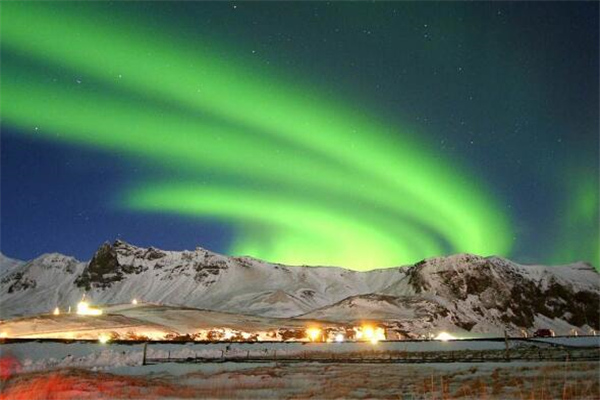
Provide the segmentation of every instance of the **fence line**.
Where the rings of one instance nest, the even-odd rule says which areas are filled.
[[[538,362],[576,361],[600,361],[600,348],[563,349],[550,348],[546,349],[527,349],[511,350],[508,354],[504,351],[463,351],[457,352],[453,351],[439,352],[407,352],[403,354],[388,353],[376,354],[362,354],[326,353],[322,354],[302,352],[292,356],[278,354],[275,350],[271,355],[251,356],[249,352],[240,356],[227,356],[223,353],[218,357],[199,357],[173,358],[169,356],[165,358],[146,358],[146,364],[155,364],[168,362],[185,363],[222,363],[231,362],[264,363],[270,362],[285,363],[301,363],[308,362],[331,363],[404,363],[408,364],[433,363],[448,363],[461,362],[466,363],[501,362],[521,361]]]

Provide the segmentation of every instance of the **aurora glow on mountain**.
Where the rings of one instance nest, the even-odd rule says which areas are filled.
[[[463,252],[541,262],[591,261],[598,266],[598,3],[555,4],[269,3],[3,3],[1,20],[2,212],[2,252],[26,259],[46,250],[86,255],[103,240],[119,236],[136,243],[181,248],[199,245],[234,255],[249,255],[271,261],[293,264],[341,265],[361,270],[398,265],[433,256]],[[526,32],[513,30],[527,15],[537,15]]]

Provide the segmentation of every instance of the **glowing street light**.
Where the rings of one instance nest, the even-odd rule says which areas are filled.
[[[344,335],[342,334],[337,334],[335,337],[335,341],[338,343],[340,343],[344,341]]]
[[[321,329],[317,328],[309,328],[307,331],[308,336],[310,340],[314,342],[318,340],[321,336]]]
[[[138,303],[137,299],[134,298],[131,303],[134,305],[137,305]]]
[[[358,333],[362,333],[356,337],[359,339],[364,339],[365,341],[369,341],[373,344],[376,344],[378,341],[386,339],[384,329],[380,327],[374,328],[369,325],[364,325]]]
[[[98,337],[98,341],[103,344],[108,343],[106,342],[110,341],[110,336],[106,334],[100,334]]]
[[[439,334],[433,339],[436,340],[443,341],[456,340],[457,338],[450,334],[446,332],[442,332]]]
[[[102,314],[102,310],[96,308],[90,307],[88,303],[84,301],[82,301],[78,303],[77,308],[77,314],[82,315],[100,315]]]

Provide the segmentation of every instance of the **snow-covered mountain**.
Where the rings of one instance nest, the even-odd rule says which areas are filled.
[[[318,267],[292,267],[268,263],[248,257],[228,257],[199,248],[194,251],[173,252],[133,246],[120,240],[111,245],[107,243],[101,246],[89,263],[82,263],[70,257],[53,254],[43,256],[24,264],[0,281],[0,306],[4,317],[44,312],[57,306],[64,308],[80,299],[84,293],[95,303],[109,304],[130,302],[132,298],[170,305],[182,305],[199,308],[277,317],[287,317],[307,312],[358,293],[370,293],[384,288],[391,277],[399,275],[398,269],[361,273],[340,268]],[[50,274],[48,265],[55,265]],[[62,262],[52,262],[62,257]]]
[[[3,318],[47,312],[58,306],[63,309],[75,304],[84,293],[96,304],[128,303],[133,298],[155,303],[269,317],[295,317],[345,322],[362,320],[385,321],[406,333],[423,332],[442,327],[455,330],[482,332],[550,327],[566,333],[576,327],[584,330],[599,329],[600,282],[598,274],[590,264],[580,263],[558,267],[520,265],[498,257],[482,257],[465,254],[428,259],[410,266],[360,272],[333,267],[288,266],[269,263],[248,257],[227,257],[201,248],[179,252],[137,247],[121,241],[102,245],[88,264],[60,254],[44,255],[34,260],[16,266],[0,280],[0,308]]]
[[[76,289],[75,280],[83,271],[86,266],[86,262],[81,262],[71,257],[56,253],[43,255],[28,262],[21,262],[0,278],[0,314],[2,319],[12,316],[24,315],[45,312],[54,308],[59,304],[67,306],[76,304],[81,298],[82,294]]]
[[[552,267],[529,265],[523,266],[498,257],[482,257],[466,254],[428,259],[403,269],[405,275],[377,293],[349,297],[337,303],[304,314],[299,318],[342,321],[380,320],[395,321],[396,330],[408,335],[412,332],[433,332],[443,329],[478,333],[499,332],[505,329],[511,332],[541,328],[551,328],[557,332],[567,334],[577,327],[580,334],[590,332],[590,328],[597,330],[599,323],[600,288],[599,275],[593,267],[585,263],[578,263],[566,266]]]
[[[10,258],[1,253],[0,254],[0,277],[9,272],[14,268],[18,266],[23,264],[24,262],[22,261]]]

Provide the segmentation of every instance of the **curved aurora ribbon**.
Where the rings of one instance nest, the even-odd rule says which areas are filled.
[[[195,44],[172,43],[160,37],[148,35],[141,25],[134,29],[118,23],[95,22],[57,6],[5,4],[2,16],[2,48],[63,69],[78,71],[98,81],[105,91],[87,92],[52,84],[34,74],[4,65],[2,93],[2,120],[30,134],[115,151],[123,151],[161,163],[177,172],[182,185],[149,184],[126,195],[122,203],[135,209],[220,217],[239,227],[233,250],[274,261],[337,264],[360,268],[397,264],[450,251],[506,254],[510,246],[508,223],[491,197],[473,184],[466,174],[410,137],[335,100],[259,70],[246,63],[224,60],[217,51]],[[185,183],[192,177],[204,176],[209,171],[218,171],[222,181],[210,187]],[[105,93],[113,89],[127,93],[117,98]],[[130,96],[142,96],[151,104],[140,104]],[[248,183],[246,188],[230,188],[240,181]],[[44,128],[33,132],[34,124]]]
[[[390,251],[410,253],[410,247],[378,226],[371,226],[362,220],[318,204],[311,204],[301,199],[295,199],[274,193],[267,193],[232,188],[204,187],[185,185],[165,185],[160,187],[134,191],[133,198],[136,206],[148,211],[164,211],[204,216],[208,215],[221,218],[234,223],[241,221],[255,222],[265,231],[271,234],[263,243],[252,243],[256,251],[262,252],[266,251],[286,257],[286,262],[293,264],[321,264],[323,259],[334,259],[342,253],[347,260],[354,260],[353,266],[371,269],[382,265]],[[246,254],[246,239],[238,245],[238,251]]]
[[[86,96],[74,90],[59,96],[60,87],[47,87],[33,78],[19,79],[18,74],[9,67],[4,71],[15,77],[3,87],[4,96],[11,99],[3,111],[13,118],[16,126],[26,129],[30,122],[21,125],[19,121],[35,121],[46,128],[30,131],[35,135],[62,141],[106,148],[152,159],[173,166],[180,170],[190,169],[195,172],[210,167],[233,174],[240,169],[251,177],[262,174],[269,178],[293,179],[294,171],[312,172],[295,177],[295,184],[310,184],[302,178],[320,175],[321,189],[326,190],[328,180],[323,180],[328,170],[326,166],[312,165],[301,158],[295,159],[290,151],[280,160],[268,153],[280,151],[282,146],[274,147],[269,143],[259,146],[251,146],[251,141],[230,135],[225,143],[219,138],[223,130],[208,124],[194,123],[186,119],[161,115],[159,110],[149,110],[98,95]],[[256,223],[262,211],[261,222],[275,223],[269,214],[282,205],[297,201],[300,196],[289,196],[285,198],[280,194],[269,202],[265,196],[260,203],[264,209],[255,208],[254,215],[239,213],[242,206],[236,199],[246,199],[239,190],[235,195],[224,196],[221,189],[208,190],[202,186],[193,191],[174,190],[168,186],[133,191],[126,202],[138,209],[186,212],[195,215],[215,216],[233,221],[245,220]],[[419,231],[417,226],[410,227],[404,220],[391,224],[381,215],[377,221],[374,210],[365,214],[364,208],[356,207],[345,197],[333,203],[329,197],[329,220],[336,222],[339,229],[359,231],[356,225],[347,229],[336,214],[345,208],[349,221],[361,214],[360,220],[368,226],[378,226],[379,233],[384,232],[395,241],[385,252],[376,250],[387,240],[384,236],[369,245],[368,260],[359,262],[363,266],[382,266],[389,254],[405,254],[417,258],[423,254],[436,255],[443,251],[435,241],[431,240],[431,233]],[[313,235],[313,244],[318,242],[321,248],[328,240],[316,227],[324,225],[325,213],[321,212],[318,218],[290,210],[289,215],[290,222],[281,221],[276,225],[288,231],[292,222],[316,219],[317,226],[302,231],[304,236]],[[244,254],[252,254],[242,240],[234,249]],[[344,180],[348,176],[331,171],[330,180]],[[377,232],[362,235],[362,246],[375,237]],[[329,232],[329,243],[336,243],[342,235]],[[127,134],[123,135],[123,125],[128,127]],[[163,134],[172,129],[176,134]],[[361,258],[353,257],[357,265]],[[294,254],[300,254],[296,245]],[[192,188],[193,183],[182,187]],[[197,205],[189,204],[191,198]],[[200,136],[193,132],[204,132]],[[345,244],[351,243],[346,237]]]

